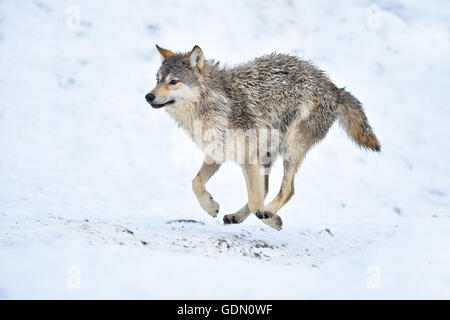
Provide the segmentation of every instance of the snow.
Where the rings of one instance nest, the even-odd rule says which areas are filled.
[[[118,1],[0,1],[0,299],[31,298],[138,298],[225,299],[412,298],[450,299],[450,165],[448,107],[450,100],[450,5],[448,1],[344,1],[244,1],[231,4],[227,1],[133,1],[133,5]],[[240,208],[246,201],[245,184],[239,167],[226,163],[206,187],[221,205],[217,220],[202,211],[191,189],[191,181],[201,164],[202,154],[163,110],[152,110],[143,98],[153,86],[160,60],[154,45],[185,52],[198,43],[206,56],[230,65],[273,51],[292,53],[314,61],[338,86],[345,86],[364,103],[366,113],[382,145],[381,155],[359,150],[335,124],[325,140],[309,153],[297,176],[295,197],[279,212],[285,224],[281,232],[269,229],[253,216],[240,225],[222,225],[221,217]],[[277,193],[281,180],[282,170],[279,162],[272,173],[268,200]],[[79,9],[81,20],[78,28],[75,14]]]

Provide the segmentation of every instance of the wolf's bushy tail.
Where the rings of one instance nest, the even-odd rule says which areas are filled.
[[[342,88],[343,89],[339,89],[338,106],[338,118],[340,125],[344,128],[347,133],[359,146],[370,149],[377,152],[381,150],[381,146],[370,125],[360,102],[351,94]]]

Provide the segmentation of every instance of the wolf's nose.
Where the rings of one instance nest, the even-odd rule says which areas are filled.
[[[149,103],[150,103],[155,99],[155,95],[151,93],[148,93],[145,97],[146,101]]]

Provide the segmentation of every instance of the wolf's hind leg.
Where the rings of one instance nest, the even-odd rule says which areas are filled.
[[[277,225],[278,217],[277,213],[290,199],[294,193],[294,181],[295,175],[305,156],[313,144],[311,141],[299,141],[297,134],[294,132],[290,137],[287,151],[284,157],[283,165],[284,171],[282,183],[279,192],[275,198],[261,210],[256,213],[256,216],[264,222],[267,220],[271,223],[275,222]],[[281,228],[281,224],[280,226],[273,226],[276,228]],[[300,137],[304,137],[304,135],[300,135]]]
[[[336,117],[334,105],[323,103],[319,103],[307,119],[300,122],[293,128],[287,137],[286,146],[286,150],[283,163],[284,170],[284,174],[280,190],[276,197],[260,211],[256,213],[257,217],[261,219],[271,219],[278,216],[277,213],[289,200],[294,195],[294,178],[298,169],[310,148],[324,138]]]
[[[192,187],[201,207],[209,214],[214,217],[216,217],[219,211],[219,205],[213,198],[209,192],[205,190],[205,185],[208,181],[217,171],[220,168],[221,164],[215,162],[211,159],[207,158],[203,163],[198,173],[192,182]]]

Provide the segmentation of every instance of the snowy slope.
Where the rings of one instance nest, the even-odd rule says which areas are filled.
[[[448,117],[450,97],[450,5],[448,1],[334,1],[244,1],[231,4],[227,1],[133,1],[132,5],[122,1],[0,1],[0,298],[441,298],[450,298],[450,162]],[[336,125],[323,142],[309,153],[296,178],[296,196],[280,211],[285,225],[281,233],[267,228],[253,216],[240,225],[222,225],[221,217],[240,208],[246,201],[245,183],[239,168],[231,163],[224,166],[207,186],[222,207],[217,220],[203,212],[191,190],[191,182],[201,163],[202,155],[163,110],[152,110],[143,97],[153,86],[160,59],[154,47],[156,43],[173,50],[186,51],[199,44],[205,55],[231,65],[273,51],[292,53],[309,59],[326,72],[337,85],[346,87],[364,103],[366,112],[383,147],[381,155],[359,150]],[[279,162],[271,177],[269,199],[277,193],[282,174]],[[71,286],[74,275],[80,280]]]

